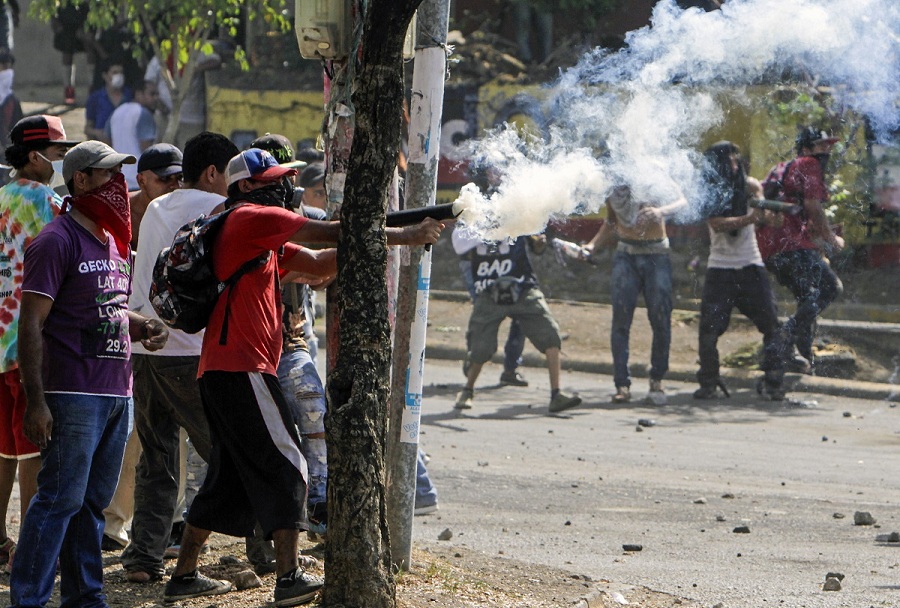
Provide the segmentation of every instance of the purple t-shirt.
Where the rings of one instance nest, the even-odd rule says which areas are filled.
[[[42,375],[45,392],[81,393],[94,395],[131,396],[131,376],[129,327],[127,315],[127,303],[131,290],[131,261],[120,257],[112,237],[104,244],[67,214],[48,223],[25,251],[23,291],[46,295],[54,301],[43,328],[43,364]]]

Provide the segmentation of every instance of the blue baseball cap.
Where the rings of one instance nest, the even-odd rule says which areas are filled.
[[[298,174],[296,169],[280,165],[272,154],[264,150],[256,148],[250,148],[234,157],[230,160],[226,168],[226,181],[228,186],[242,179],[251,179],[259,181],[276,181],[287,175],[292,176]]]

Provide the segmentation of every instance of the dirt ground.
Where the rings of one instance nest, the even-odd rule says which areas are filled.
[[[623,587],[604,580],[597,581],[567,572],[500,557],[493,557],[455,546],[435,544],[414,549],[412,569],[396,574],[398,608],[551,608],[572,606],[588,608],[612,608],[621,604],[617,600],[627,596],[631,604],[648,608],[661,608],[675,606],[699,606],[692,602],[640,587]],[[108,604],[112,608],[148,608],[163,605],[162,598],[165,583],[136,584],[127,582],[116,553],[106,552],[104,556],[105,570],[104,578]],[[201,571],[208,576],[233,581],[237,575],[251,570],[245,559],[243,540],[214,534],[210,538],[210,553],[201,557]],[[271,606],[275,574],[260,577],[261,586],[228,593],[224,595],[183,601],[178,604],[190,608],[241,608]],[[322,546],[301,541],[302,553],[317,557],[319,564],[310,572],[323,576]],[[8,573],[0,576],[0,604],[9,605]],[[50,604],[59,604],[58,587]],[[170,573],[175,561],[170,560],[167,564]]]

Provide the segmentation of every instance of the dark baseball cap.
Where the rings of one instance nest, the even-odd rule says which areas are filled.
[[[288,168],[301,169],[308,164],[303,161],[298,161],[294,159],[294,151],[289,139],[283,135],[268,133],[251,142],[250,147],[264,150],[273,155],[280,165]]]
[[[10,140],[13,145],[21,146],[29,150],[37,150],[53,145],[75,146],[80,142],[68,140],[60,117],[48,115],[37,115],[26,117],[20,120],[15,124],[10,132]]]
[[[317,162],[309,165],[300,173],[299,184],[301,188],[308,188],[313,186],[325,180],[326,171],[324,163]]]
[[[183,154],[176,146],[166,143],[159,143],[146,148],[141,155],[137,164],[137,169],[138,173],[149,170],[152,171],[159,177],[166,177],[177,174],[182,173]]]
[[[136,158],[131,155],[118,153],[110,146],[102,142],[94,140],[88,140],[77,145],[67,152],[63,160],[63,178],[66,183],[70,182],[76,172],[89,168],[109,169],[121,164],[136,164]]]
[[[796,139],[796,144],[798,151],[804,148],[812,148],[815,144],[822,143],[834,144],[840,140],[825,131],[812,126],[807,126],[800,129]]]

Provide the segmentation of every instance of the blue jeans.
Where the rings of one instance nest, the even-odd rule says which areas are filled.
[[[424,459],[424,452],[419,448],[417,456],[416,483],[415,494],[415,504],[416,508],[434,505],[438,502],[437,492],[431,481],[427,471]]]
[[[327,475],[327,454],[324,438],[310,438],[309,435],[325,433],[324,420],[327,408],[323,385],[317,370],[308,351],[300,348],[292,350],[285,350],[280,358],[277,372],[282,391],[298,428],[301,438],[300,450],[307,462],[309,477],[307,503],[311,513],[316,504],[326,502]]]
[[[52,439],[41,453],[42,467],[38,476],[38,491],[31,503],[22,526],[10,580],[11,605],[18,608],[44,606],[51,597],[58,558],[60,562],[61,594],[60,608],[87,608],[107,606],[102,590],[103,570],[101,542],[104,526],[103,510],[109,503],[116,489],[126,441],[132,426],[132,398],[76,394],[46,394],[46,401],[53,418]]]
[[[620,251],[615,254],[612,272],[612,303],[613,313],[611,333],[611,346],[614,368],[615,387],[632,386],[628,367],[630,330],[639,294],[643,293],[653,336],[651,352],[650,379],[660,381],[668,370],[671,333],[672,293],[672,270],[668,254],[631,254]]]

